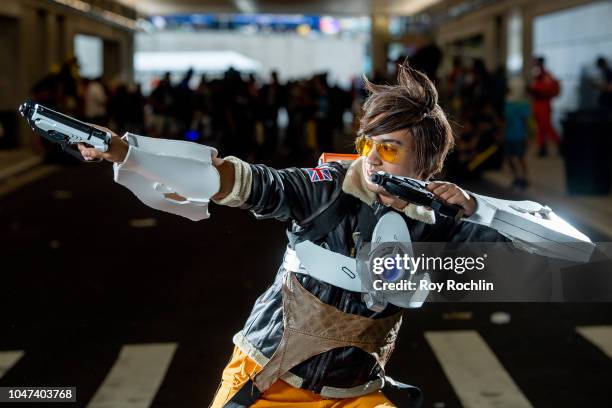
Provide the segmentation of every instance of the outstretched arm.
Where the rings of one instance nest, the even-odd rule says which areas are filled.
[[[258,218],[272,218],[302,222],[339,195],[345,171],[339,166],[330,165],[314,169],[291,168],[279,170],[260,164],[249,164],[235,157],[219,158],[215,149],[193,143],[151,138],[129,134],[122,138],[105,128],[100,128],[111,133],[111,141],[108,151],[104,153],[83,145],[78,148],[86,160],[104,159],[115,163],[115,180],[132,190],[144,203],[156,209],[181,215],[194,220],[201,219],[181,211],[198,205],[199,197],[209,198],[216,203],[250,210]],[[206,186],[199,182],[197,177],[208,177],[196,167],[195,175],[186,177],[188,170],[182,168],[191,162],[190,158],[203,147],[211,150],[210,162],[218,174],[218,187],[208,195],[197,194],[197,190],[206,190]],[[171,164],[163,149],[172,150],[178,148],[188,161],[174,160]],[[193,202],[191,206],[180,205],[186,200],[184,192],[196,191],[187,201]],[[195,215],[203,213],[195,208]],[[185,143],[194,144],[192,148]],[[155,154],[148,153],[157,149]]]

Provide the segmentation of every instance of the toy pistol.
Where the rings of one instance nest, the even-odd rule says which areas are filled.
[[[419,205],[428,206],[441,215],[457,219],[463,217],[463,208],[457,205],[445,203],[437,199],[435,195],[426,189],[428,182],[407,177],[393,175],[380,171],[371,176],[371,181],[376,184],[381,186],[389,193],[405,201]]]
[[[19,108],[20,114],[25,118],[32,129],[41,136],[52,142],[60,144],[62,149],[80,160],[85,161],[79,150],[71,146],[78,143],[84,143],[102,152],[106,152],[110,146],[111,134],[88,124],[38,104],[30,102],[25,102]]]

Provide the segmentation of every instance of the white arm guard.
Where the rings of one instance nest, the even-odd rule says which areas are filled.
[[[220,187],[220,179],[218,171],[212,164],[212,158],[217,156],[217,150],[210,147],[190,142],[151,138],[127,133],[122,137],[129,142],[129,149],[124,162],[114,164],[114,180],[129,189],[144,203],[153,208],[185,217],[195,221],[210,217],[207,209],[210,197],[217,193]],[[185,197],[186,201],[178,201],[167,197],[173,193]]]
[[[487,226],[494,229],[511,240],[517,248],[533,253],[578,262],[587,262],[595,248],[590,239],[556,214],[548,207],[532,201],[511,201],[469,193],[477,200],[477,211],[469,217],[462,219],[465,221]]]

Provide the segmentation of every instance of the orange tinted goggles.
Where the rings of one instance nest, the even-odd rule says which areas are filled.
[[[383,161],[391,163],[397,163],[400,158],[400,147],[392,143],[384,142],[377,143],[372,139],[365,136],[359,136],[356,140],[356,151],[362,156],[368,156],[374,147],[379,156]]]

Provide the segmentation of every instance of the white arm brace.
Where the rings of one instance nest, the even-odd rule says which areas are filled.
[[[217,150],[211,147],[190,142],[151,138],[127,133],[122,137],[129,142],[129,149],[124,162],[114,164],[114,180],[129,189],[145,204],[155,209],[182,216],[194,221],[198,221],[209,217],[208,208],[209,199],[220,189],[220,179],[218,171],[212,164],[212,158],[217,156]],[[185,197],[185,201],[178,201],[167,196],[173,193]]]
[[[469,222],[490,227],[494,229],[511,240],[515,247],[531,253],[535,253],[545,256],[564,259],[576,262],[588,262],[595,247],[589,238],[556,214],[548,207],[532,201],[511,201],[470,193],[477,200],[477,211],[469,217],[463,219],[464,222]]]

